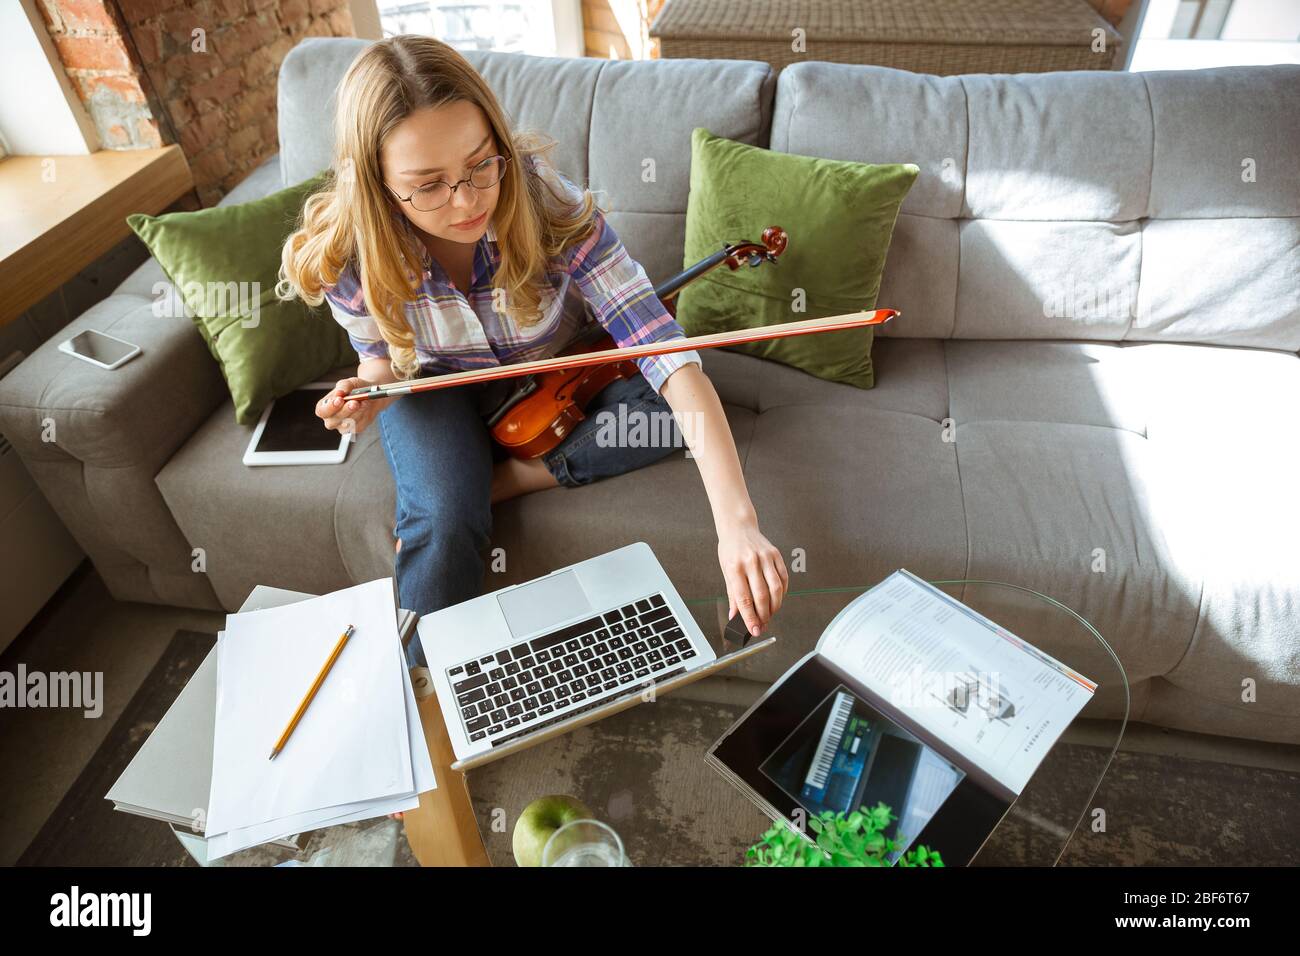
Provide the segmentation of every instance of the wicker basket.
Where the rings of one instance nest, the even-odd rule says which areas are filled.
[[[768,62],[776,71],[793,63],[811,60],[884,66],[930,74],[1003,73],[1112,68],[1123,37],[1084,0],[729,0],[669,0],[650,28],[650,36],[659,39],[662,58],[748,59]],[[796,28],[803,29],[804,50],[793,50]],[[1097,36],[1104,36],[1103,50],[1094,52]]]

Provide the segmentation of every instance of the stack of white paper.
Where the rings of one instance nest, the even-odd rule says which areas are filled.
[[[205,833],[210,860],[290,834],[416,808],[419,794],[435,788],[436,784],[400,642],[392,578],[385,578],[286,606],[228,615],[225,630],[218,635],[216,712],[212,779]],[[268,756],[349,623],[356,629],[281,752],[272,761]]]

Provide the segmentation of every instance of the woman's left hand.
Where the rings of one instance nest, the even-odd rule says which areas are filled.
[[[747,521],[730,525],[720,533],[718,546],[720,565],[726,581],[729,600],[728,621],[732,618],[738,609],[750,633],[757,637],[781,605],[788,586],[788,573],[780,551],[768,541],[759,529],[756,521]]]

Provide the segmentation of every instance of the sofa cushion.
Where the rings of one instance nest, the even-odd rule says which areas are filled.
[[[677,298],[677,318],[689,336],[757,328],[800,319],[822,318],[876,307],[881,278],[898,209],[916,177],[917,167],[910,164],[867,165],[780,154],[717,137],[701,126],[692,133],[692,164],[684,268],[689,268],[731,242],[745,238],[758,241],[767,225],[780,224],[793,239],[776,263],[737,269],[715,268],[684,287]],[[795,336],[728,347],[734,350],[798,368],[820,378],[866,389],[873,386],[870,326],[826,335]],[[802,298],[801,312],[795,313],[796,293]]]
[[[149,298],[124,294],[109,296],[72,321],[61,333],[49,339],[0,380],[0,430],[19,452],[25,466],[120,600],[150,601],[188,606],[211,606],[214,600],[206,582],[191,570],[189,547],[153,484],[154,475],[220,402],[224,387],[218,369],[192,325],[184,318],[158,313]],[[59,351],[58,342],[91,328],[126,340],[142,348],[139,357],[110,372]]]
[[[260,199],[283,188],[280,173],[279,157],[277,152],[256,167],[228,193],[223,198],[217,206],[233,205]],[[132,294],[157,300],[175,294],[174,290],[164,271],[156,259],[150,257],[114,290],[114,294]],[[166,307],[166,315],[179,314],[174,308]]]
[[[957,338],[1084,338],[1098,340],[1122,340],[1132,324],[1137,302],[1142,246],[1141,228],[1136,222],[1047,222],[988,219],[960,219],[960,266],[955,305],[953,336]]]
[[[723,403],[754,412],[787,405],[831,406],[896,412],[923,417],[938,422],[948,416],[948,387],[943,341],[935,339],[897,339],[877,341],[874,348],[881,362],[874,389],[865,390],[842,384],[827,382],[794,368],[722,349],[710,350],[709,378]]]
[[[1300,650],[1295,643],[1295,622],[1300,619],[1300,511],[1280,506],[1300,483],[1300,448],[1285,435],[1284,418],[1300,404],[1300,357],[1286,352],[1160,343],[950,342],[945,345],[956,443],[970,542],[970,574],[1032,583],[1080,612],[1116,645],[1134,683],[1157,677],[1231,708],[1252,708],[1300,723]],[[1259,690],[1256,705],[1242,702],[1242,680],[1249,677]]]
[[[235,417],[243,424],[253,424],[269,403],[342,362],[353,352],[345,332],[329,318],[328,309],[310,307],[299,300],[281,302],[276,291],[282,244],[295,227],[306,199],[324,184],[325,176],[318,176],[250,202],[188,212],[176,212],[155,216],[137,214],[127,217],[131,228],[144,240],[166,272],[221,369],[234,400]]]
[[[206,573],[223,607],[236,610],[258,583],[311,593],[323,593],[392,574],[395,492],[376,426],[360,433],[341,465],[246,467],[241,460],[254,428],[237,424],[228,400],[203,423],[157,475],[156,484],[188,541],[206,552]],[[343,366],[322,377],[333,381],[356,371]]]
[[[1300,111],[1293,106],[1300,81],[1300,65],[1277,64],[1269,66],[1240,66],[1188,71],[1155,71],[1139,74],[1146,86],[1152,118],[1152,180],[1147,216],[1164,220],[1195,219],[1300,217],[1300,180],[1295,161],[1300,152]]]
[[[1300,351],[1300,218],[1265,217],[1164,220],[1147,220],[1142,231],[1141,275],[1136,316],[1124,338],[1228,345]],[[1300,175],[1294,181],[1294,189],[1300,193]]]
[[[960,76],[959,81],[965,93],[968,145],[962,218],[1027,221],[1094,222],[1127,222],[1145,216],[1152,173],[1152,122],[1142,73],[1095,71]]]
[[[1125,430],[1142,437],[1148,422],[1141,379],[1135,374],[1133,359],[1140,353],[1133,347],[1107,343],[1082,342],[953,340],[944,344],[951,413],[957,424],[996,421],[1021,422],[1044,422]]]
[[[1198,616],[1199,582],[1167,539],[1155,450],[1140,434],[1117,428],[1056,422],[994,419],[957,422],[955,432],[969,550],[969,578],[1012,582],[1044,592],[1081,614],[1116,648],[1134,683],[1166,672],[1183,657]],[[1053,655],[1063,652],[1056,635],[1036,633],[1032,622],[1012,617],[997,621]]]
[[[878,337],[932,335],[979,339],[1036,338],[1191,342],[1300,350],[1300,182],[1294,157],[1300,154],[1300,111],[1280,107],[1300,84],[1300,65],[1279,65],[1145,73],[1089,72],[933,77],[872,66],[805,61],[782,70],[773,107],[772,150],[867,163],[913,161],[922,168],[918,183],[902,206],[880,298],[904,316],[878,332]]]
[[[982,421],[1041,421],[1122,429],[1152,440],[1212,443],[1231,440],[1251,423],[1250,429],[1273,428],[1278,414],[1297,398],[1300,387],[1300,361],[1292,352],[1156,343],[981,341],[944,342],[952,415],[958,423]]]

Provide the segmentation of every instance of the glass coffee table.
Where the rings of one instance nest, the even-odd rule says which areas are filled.
[[[1123,736],[1129,713],[1129,686],[1123,666],[1103,636],[1083,617],[1048,595],[1015,584],[982,580],[931,580],[931,584],[1098,684],[1096,692],[1035,772],[1028,784],[970,864],[1055,866],[1085,818]],[[814,589],[792,588],[760,637],[775,636],[777,644],[723,671],[732,678],[745,677],[769,685],[814,647],[825,628],[842,609],[877,583],[867,585]],[[685,600],[694,617],[721,653],[728,603],[726,594]]]

